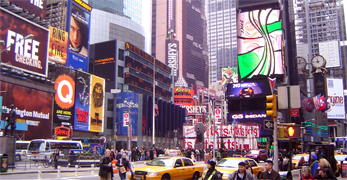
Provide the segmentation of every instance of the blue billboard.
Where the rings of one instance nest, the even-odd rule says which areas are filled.
[[[76,73],[75,88],[75,107],[74,122],[73,127],[74,125],[74,130],[85,131],[89,131],[90,117],[90,74],[85,73],[81,71],[77,71]]]
[[[260,79],[262,80],[258,80],[250,82],[233,83],[227,84],[227,88],[226,97],[228,97],[228,99],[236,99],[251,98],[264,97],[267,95],[272,95],[272,92],[270,84],[268,79]]]
[[[123,120],[124,122],[123,113],[125,111],[129,111],[130,109],[130,115],[129,117],[131,122],[132,128],[132,135],[138,135],[138,110],[139,104],[138,99],[138,95],[137,93],[129,92],[122,92],[117,94],[116,101],[116,115],[117,131],[117,135],[127,135],[128,133],[128,126],[124,126]]]
[[[228,113],[228,124],[233,124],[231,125],[237,124],[252,125],[256,125],[261,127],[260,134],[262,136],[271,136],[273,133],[273,131],[264,128],[264,120],[271,120],[271,117],[266,116],[266,112],[264,111],[255,111],[251,112],[242,112]]]
[[[80,69],[86,72],[88,71],[88,55],[89,41],[90,19],[91,7],[87,4],[82,1],[78,0],[68,0],[68,13],[66,30],[69,34],[69,38],[67,66],[71,66],[75,69]]]

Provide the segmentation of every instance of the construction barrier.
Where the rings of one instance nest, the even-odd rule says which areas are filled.
[[[118,169],[116,165],[116,163],[119,161],[116,159],[115,158],[112,162],[113,173],[116,174],[114,173],[118,173]]]

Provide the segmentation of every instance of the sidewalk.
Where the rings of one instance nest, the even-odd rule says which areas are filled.
[[[7,172],[0,172],[0,175],[4,175],[21,174],[39,173],[39,169],[37,166],[33,166],[30,168],[28,167],[28,163],[26,170],[25,167],[20,165],[12,170],[12,168],[9,168]],[[41,169],[42,173],[58,173],[58,170],[53,167],[50,167],[46,168],[42,166],[41,165]],[[99,167],[93,167],[95,168],[87,167],[80,167],[82,168],[78,168],[78,172],[86,172],[94,170],[97,173],[99,171]],[[76,170],[76,168],[75,167],[71,167],[61,166],[60,171],[61,173],[66,172],[75,172]],[[146,161],[137,161],[135,162],[131,162],[135,165],[144,165]]]

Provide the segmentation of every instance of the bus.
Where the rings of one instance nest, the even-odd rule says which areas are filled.
[[[23,155],[24,156],[25,156],[27,152],[30,141],[16,141],[15,144],[16,148],[15,153],[15,161],[21,161]]]
[[[101,137],[102,138],[70,138],[70,140],[77,141],[78,141],[82,142],[83,146],[83,154],[90,154],[99,155],[104,155],[105,153],[106,146],[105,142],[105,138]]]
[[[64,152],[64,154],[68,154],[68,151],[71,150],[76,154],[80,154],[82,152],[83,148],[82,142],[80,141],[66,140],[61,140],[41,139],[34,139],[36,140],[31,140],[31,141],[28,148],[28,154],[41,154],[50,155],[54,153],[56,148],[60,149],[59,150]]]

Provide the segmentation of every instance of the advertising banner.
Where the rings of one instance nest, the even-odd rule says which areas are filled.
[[[7,110],[9,112],[10,105],[13,104],[17,115],[16,123],[25,123],[28,125],[28,129],[25,133],[25,140],[40,139],[48,139],[52,137],[52,118],[51,111],[52,113],[53,94],[13,84],[0,81],[0,91],[2,92],[3,100],[3,104],[2,108]],[[2,120],[8,117],[8,113],[2,113]]]
[[[105,89],[105,79],[92,75],[91,76],[91,91],[90,95],[91,99],[90,112],[90,131],[95,132],[103,132],[104,111],[104,107],[105,99],[104,101]]]
[[[272,95],[272,92],[269,80],[265,79],[261,79],[263,80],[259,80],[252,82],[247,82],[235,83],[227,84],[227,88],[226,97],[235,99],[242,98],[251,98],[264,97],[267,95]]]
[[[46,15],[46,10],[47,0],[7,0],[12,3],[13,3],[18,6],[25,9],[31,13],[35,14],[37,16],[42,17],[40,18],[44,19]]]
[[[175,80],[178,78],[179,72],[179,43],[177,40],[173,39],[167,39],[166,42],[166,62],[171,69],[172,69]]]
[[[232,83],[237,83],[238,81],[238,72],[237,67],[233,67],[229,68],[223,68],[221,69],[222,73],[222,82],[224,88],[227,85],[225,84]]]
[[[117,94],[116,101],[116,110],[117,114],[116,115],[117,131],[117,135],[128,135],[128,127],[124,125],[124,116],[123,112],[125,111],[129,111],[130,109],[129,122],[130,120],[132,126],[131,131],[132,131],[132,135],[138,135],[138,128],[137,130],[138,122],[138,110],[139,104],[138,99],[138,95],[137,93],[127,92],[122,92]]]
[[[57,123],[66,122],[73,124],[74,115],[75,95],[75,72],[73,71],[69,71],[71,72],[66,71],[58,76],[55,81],[55,85],[54,87],[56,91],[54,98],[53,122]]]
[[[28,20],[9,11],[0,7],[0,39],[5,41],[5,47],[9,47],[1,53],[1,64],[7,66],[42,76],[47,76],[47,72],[48,62],[47,60],[49,31],[46,29],[29,21]],[[30,34],[33,34],[33,39],[23,39]]]
[[[327,113],[328,120],[329,119],[345,119],[345,106],[343,90],[343,80],[341,79],[335,79],[327,78],[327,86],[328,96],[328,100],[330,104],[330,108]]]
[[[67,60],[67,56],[68,38],[68,34],[67,32],[51,26],[49,26],[50,33],[49,40],[49,53],[48,60],[56,63],[65,65]]]
[[[267,76],[276,75],[284,75],[284,63],[282,57],[282,22],[280,9],[268,8],[270,9],[256,10],[239,13],[237,21],[238,47],[238,60],[239,74],[241,79],[251,78],[257,75],[263,75]]]
[[[89,127],[90,121],[89,123],[90,114],[89,116],[90,110],[90,74],[85,73],[81,71],[77,71],[76,73],[75,96],[75,101],[74,126],[74,130],[87,131],[89,131]]]
[[[76,69],[81,69],[86,72],[88,71],[88,57],[89,39],[90,19],[91,7],[87,4],[80,0],[70,0],[68,7],[67,30],[69,34],[69,44],[68,57],[67,66],[71,66]]]
[[[263,123],[264,125],[264,120],[271,120],[271,117],[266,116],[266,115],[265,111],[255,111],[253,112],[244,112],[232,113],[228,113],[228,123],[233,124],[241,124],[251,126],[259,126],[260,128],[260,134],[263,136],[268,136],[272,135],[273,132],[270,130],[265,129]]]
[[[95,44],[94,68],[94,74],[100,77],[106,78],[113,82],[115,79],[116,74],[114,73],[108,73],[110,72],[114,72],[116,71],[115,67],[116,61],[116,41],[111,41],[107,42],[99,43]]]

